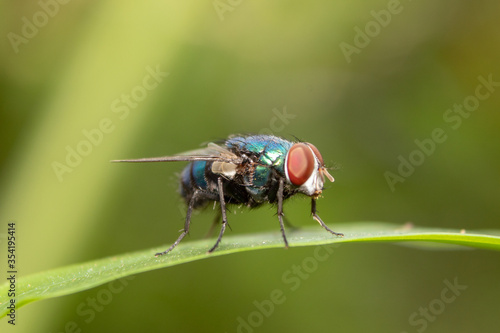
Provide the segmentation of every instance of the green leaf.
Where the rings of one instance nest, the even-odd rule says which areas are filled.
[[[168,245],[141,251],[124,254],[38,273],[30,276],[22,277],[16,282],[16,294],[15,299],[17,308],[34,301],[66,295],[89,289],[120,278],[143,272],[216,256],[246,251],[275,248],[283,248],[283,241],[279,232],[257,234],[226,236],[217,250],[211,254],[206,253],[215,240],[209,239],[182,243],[169,254],[156,258],[154,254],[165,249]],[[432,242],[436,245],[443,244],[459,245],[494,250],[500,250],[500,231],[474,232],[459,230],[447,230],[432,228],[418,228],[411,225],[399,225],[375,222],[368,223],[353,223],[342,225],[336,224],[335,229],[344,232],[345,237],[335,237],[319,227],[293,230],[287,232],[290,247],[309,246],[355,242],[402,242],[413,241],[413,245],[423,248],[429,248],[419,242]],[[8,313],[10,283],[5,283],[0,288],[0,318]],[[442,246],[435,246],[431,248],[442,249]]]

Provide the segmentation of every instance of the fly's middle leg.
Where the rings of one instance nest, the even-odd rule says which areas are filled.
[[[213,252],[218,246],[221,241],[223,235],[227,225],[226,206],[225,207],[224,193],[222,181],[222,177],[219,177],[217,181],[218,185],[219,199],[221,211],[221,215],[222,219],[221,229],[216,242],[214,245],[208,252],[209,253]]]
[[[277,213],[280,225],[280,227],[285,246],[285,248],[288,248],[289,246],[286,236],[285,231],[283,219],[284,215],[283,208],[283,201],[284,183],[284,179],[280,177],[278,190],[277,194],[278,204],[278,209]]]

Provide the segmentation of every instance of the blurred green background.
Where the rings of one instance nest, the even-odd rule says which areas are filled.
[[[110,164],[111,159],[161,156],[196,148],[202,143],[235,133],[270,132],[293,140],[293,134],[318,146],[337,180],[327,188],[317,206],[321,216],[335,231],[335,222],[376,220],[441,228],[499,229],[500,87],[492,87],[489,95],[454,128],[443,117],[449,108],[473,100],[481,76],[500,83],[500,4],[496,1],[304,1],[253,2],[249,1],[72,1],[64,4],[52,0],[1,2],[0,101],[0,201],[1,267],[5,267],[5,235],[9,220],[17,221],[19,276],[60,266],[171,243],[182,227],[185,208],[177,193],[177,174],[184,164]],[[314,248],[260,251],[225,256],[137,275],[122,288],[107,285],[66,297],[31,304],[19,310],[15,329],[1,321],[1,332],[106,332],[112,331],[238,332],[499,332],[500,271],[498,253],[478,250],[427,251],[387,244],[350,244],[340,246],[292,290],[283,275],[312,257]],[[255,210],[237,210],[229,216],[233,234],[279,230],[273,206]],[[419,157],[415,140],[427,140],[435,128],[442,128],[447,136],[392,192],[384,173],[398,173],[399,158]],[[296,225],[316,225],[309,215],[309,199],[296,197],[284,204],[288,219]],[[190,239],[203,238],[214,216],[210,209],[194,216]],[[257,308],[278,288],[286,299],[265,314]],[[451,302],[442,301],[447,281],[465,286]],[[74,157],[66,164],[68,149],[81,150],[86,156]],[[346,56],[340,45],[357,47],[356,51]],[[158,71],[156,83],[150,72]]]

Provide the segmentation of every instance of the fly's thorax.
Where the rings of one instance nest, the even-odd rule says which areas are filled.
[[[293,143],[275,136],[267,135],[253,135],[251,136],[239,136],[228,139],[225,143],[226,147],[233,155],[238,157],[238,162],[226,161],[214,162],[212,165],[212,172],[216,174],[222,175],[225,179],[234,180],[243,186],[249,189],[252,193],[256,192],[260,193],[266,191],[275,176],[284,176],[284,160],[287,153]]]
[[[329,174],[324,165],[323,159],[320,153],[316,147],[309,143],[300,142],[294,144],[287,153],[285,159],[285,166],[284,168],[287,181],[297,188],[298,191],[312,197],[318,197],[322,192],[325,180],[325,175],[332,183],[335,179]]]
[[[284,139],[270,135],[252,135],[254,136],[242,137],[234,137],[226,141],[226,147],[236,155],[241,156],[243,160],[274,168],[280,172],[284,172],[283,168],[284,158],[293,143]]]

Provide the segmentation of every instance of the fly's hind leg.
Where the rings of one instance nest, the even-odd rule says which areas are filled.
[[[335,232],[330,229],[321,219],[317,214],[316,211],[316,201],[313,197],[311,200],[311,212],[312,216],[324,229],[328,231],[334,235],[343,237],[344,235],[345,234]]]
[[[219,200],[220,204],[222,221],[221,228],[219,235],[215,244],[214,245],[208,252],[209,253],[213,252],[218,246],[221,241],[223,235],[227,225],[226,208],[225,204],[223,186],[221,177],[219,177],[218,180],[218,184]]]
[[[185,223],[183,231],[176,241],[165,251],[164,252],[156,253],[155,256],[156,257],[167,254],[169,252],[175,248],[189,232],[190,225],[192,212],[194,205],[196,199],[200,191],[196,190],[193,194],[189,202],[186,215]]]

